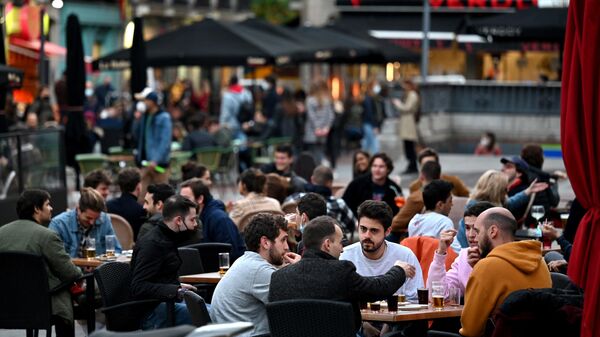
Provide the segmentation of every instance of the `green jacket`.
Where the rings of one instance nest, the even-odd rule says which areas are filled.
[[[49,287],[51,289],[66,281],[74,280],[82,276],[82,272],[71,261],[58,234],[51,230],[30,220],[17,220],[0,227],[0,251],[9,251],[24,252],[42,255],[45,260],[48,277]],[[71,296],[68,288],[52,296],[52,314],[73,321],[73,310]]]

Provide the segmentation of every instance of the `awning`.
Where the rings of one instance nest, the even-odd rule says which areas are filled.
[[[35,59],[39,58],[40,44],[39,40],[30,41],[15,37],[10,37],[9,42],[9,50],[13,52],[27,56]],[[45,41],[44,46],[45,55],[48,57],[62,56],[66,56],[66,48],[63,47],[57,44]]]

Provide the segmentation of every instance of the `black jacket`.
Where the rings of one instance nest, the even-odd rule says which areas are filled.
[[[163,301],[176,298],[178,289],[180,284],[178,278],[178,270],[182,262],[177,249],[178,234],[169,229],[164,223],[161,223],[140,239],[135,245],[131,262],[132,279],[131,284],[131,296],[136,299],[155,299]]]
[[[120,197],[115,199],[109,200],[106,205],[109,213],[113,213],[122,216],[131,225],[134,235],[134,241],[137,241],[139,231],[145,219],[147,213],[141,205],[137,202],[137,198],[131,193],[123,193]]]
[[[198,226],[195,231],[187,231],[179,235],[177,243],[176,242],[177,247],[181,247],[202,242],[202,222],[197,218]],[[152,230],[163,222],[163,218],[161,213],[157,213],[152,216],[146,220],[146,221],[141,227],[138,235],[138,239],[140,239],[152,231]]]
[[[359,205],[366,200],[372,200],[373,192],[373,183],[371,173],[359,176],[350,182],[342,197],[348,206],[358,218],[357,210]],[[394,200],[397,194],[402,196],[402,188],[388,177],[384,185],[385,193],[382,201],[386,202],[391,207],[393,214],[397,214],[399,210]]]
[[[272,274],[269,295],[269,302],[296,299],[322,299],[352,303],[355,314],[355,321],[357,330],[361,325],[361,318],[359,302],[370,302],[384,299],[392,294],[401,287],[405,280],[405,274],[402,268],[394,266],[384,275],[372,277],[363,277],[356,272],[356,268],[352,262],[339,260],[324,252],[308,249],[300,261],[277,271]]]

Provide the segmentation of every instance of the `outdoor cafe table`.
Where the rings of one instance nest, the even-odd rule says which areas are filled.
[[[115,259],[103,259],[95,258],[91,259],[83,258],[73,258],[70,260],[74,263],[73,264],[79,267],[91,267],[95,268],[101,265],[106,262],[123,262],[128,263],[131,261],[131,257],[121,256],[120,256]]]
[[[215,284],[219,283],[221,277],[219,273],[220,272],[211,272],[209,273],[205,273],[189,275],[180,276],[179,278],[180,282],[187,283],[192,283],[192,284],[196,283]]]
[[[430,306],[419,310],[403,311],[400,305],[398,312],[388,312],[387,309],[382,308],[379,312],[374,312],[368,309],[361,310],[362,320],[366,321],[389,322],[400,322],[422,320],[431,320],[443,318],[460,317],[464,306],[446,306],[441,310],[435,310]]]

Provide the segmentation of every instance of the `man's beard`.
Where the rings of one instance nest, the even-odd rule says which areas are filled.
[[[486,257],[489,254],[493,248],[491,244],[491,242],[487,236],[484,236],[479,242],[478,244],[480,252],[480,258],[482,259]]]
[[[283,258],[281,254],[277,254],[274,248],[270,248],[272,249],[269,249],[269,261],[272,265],[279,266],[283,264]]]
[[[370,253],[378,251],[381,248],[385,241],[385,239],[380,242],[379,245],[375,245],[375,244],[372,240],[368,239],[366,239],[361,241],[361,247],[363,251]],[[371,244],[372,248],[367,248],[365,247],[365,243]]]

